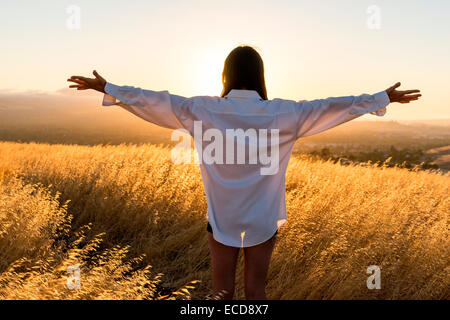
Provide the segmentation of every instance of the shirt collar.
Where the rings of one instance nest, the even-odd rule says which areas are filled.
[[[262,100],[261,96],[259,95],[257,91],[253,90],[245,90],[233,89],[224,97],[227,98],[241,98],[254,99],[258,99]]]

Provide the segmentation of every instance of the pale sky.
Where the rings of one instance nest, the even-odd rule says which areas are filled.
[[[224,59],[233,48],[241,44],[252,45],[259,51],[265,63],[268,98],[281,98],[300,100],[378,92],[401,80],[405,89],[422,89],[422,101],[408,105],[395,104],[388,108],[387,120],[450,118],[450,104],[447,99],[450,88],[450,0],[408,0],[384,1],[347,0],[295,1],[279,0],[235,1],[167,0],[161,1],[117,0],[0,0],[0,90],[26,91],[31,90],[55,91],[67,86],[66,79],[71,75],[89,75],[94,68],[109,81],[121,85],[132,85],[154,90],[168,90],[172,93],[186,96],[205,95],[219,95],[221,91],[221,75]],[[71,15],[66,11],[71,4],[80,7],[80,29],[70,30],[66,24]],[[376,5],[380,12],[380,29],[369,28],[367,22],[374,13],[367,13],[370,5]]]

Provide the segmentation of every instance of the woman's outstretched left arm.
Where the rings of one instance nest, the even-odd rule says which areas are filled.
[[[140,88],[128,86],[118,86],[108,82],[94,70],[93,73],[95,78],[90,78],[79,76],[73,76],[67,80],[76,84],[69,87],[79,90],[83,90],[92,89],[104,93],[103,104],[105,106],[118,105],[139,117],[145,120],[160,126],[172,129],[183,129],[183,126],[176,115],[176,111],[183,107],[184,103],[187,98],[171,94],[167,91],[160,91],[144,90]]]

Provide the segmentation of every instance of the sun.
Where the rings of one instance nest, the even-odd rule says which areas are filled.
[[[221,50],[215,49],[206,49],[198,52],[196,69],[195,74],[196,74],[195,81],[195,88],[200,92],[205,95],[215,96],[219,96],[222,90],[222,73],[224,61],[226,57],[226,52]]]

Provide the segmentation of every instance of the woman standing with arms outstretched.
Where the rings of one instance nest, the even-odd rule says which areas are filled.
[[[104,93],[103,106],[117,105],[148,121],[166,128],[187,130],[194,137],[200,160],[207,155],[200,165],[208,206],[207,225],[212,268],[213,294],[224,299],[232,299],[234,294],[236,265],[240,247],[244,250],[244,270],[245,294],[247,299],[266,299],[265,287],[267,274],[278,228],[287,221],[285,197],[285,173],[294,143],[298,138],[313,135],[369,113],[379,116],[386,114],[386,106],[391,102],[406,103],[420,99],[419,90],[398,91],[400,83],[373,95],[352,96],[305,101],[296,101],[280,99],[268,100],[265,83],[263,62],[257,51],[248,46],[239,46],[230,53],[225,61],[222,77],[223,90],[220,96],[198,96],[189,98],[171,94],[167,91],[155,91],[111,84],[94,71],[95,78],[73,76],[67,80],[77,84],[69,86],[78,90],[93,89]],[[207,153],[208,147],[213,141],[217,147],[222,144],[223,152]],[[196,129],[206,133],[202,140],[197,140]],[[261,149],[271,152],[270,164],[267,155],[261,157]],[[230,132],[235,134],[231,136],[233,145],[229,148]],[[239,150],[246,150],[242,158],[239,154]],[[221,135],[227,138],[218,139]]]

